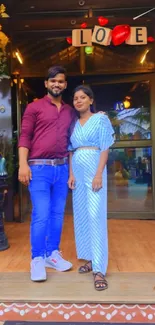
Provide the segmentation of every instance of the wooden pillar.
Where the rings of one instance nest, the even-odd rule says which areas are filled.
[[[16,84],[16,92],[17,110],[17,138],[19,141],[21,126],[21,117],[22,119],[21,112],[21,81],[20,76],[18,73],[16,76],[17,83]],[[20,222],[24,222],[23,213],[23,186],[19,181],[18,190],[18,195],[19,199],[18,208],[18,218],[16,218],[16,221]]]
[[[80,47],[80,70],[81,74],[84,74],[86,69],[86,64],[85,59],[86,61],[85,52],[85,47]]]

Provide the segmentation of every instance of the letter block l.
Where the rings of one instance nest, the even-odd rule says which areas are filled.
[[[92,30],[90,29],[76,29],[72,30],[72,46],[76,47],[87,46],[92,46]]]

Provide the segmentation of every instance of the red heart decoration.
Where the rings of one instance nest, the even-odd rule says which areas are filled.
[[[100,26],[106,26],[104,25],[108,24],[109,20],[106,18],[102,16],[98,17],[98,22]]]
[[[87,28],[87,24],[88,23],[84,22],[79,26],[83,29]]]
[[[115,46],[122,44],[129,36],[130,34],[130,26],[128,25],[117,25],[112,31],[112,41]]]
[[[153,43],[155,40],[152,36],[149,36],[147,39],[148,42]]]
[[[67,37],[66,39],[67,43],[71,45],[72,43],[72,38],[71,37]]]

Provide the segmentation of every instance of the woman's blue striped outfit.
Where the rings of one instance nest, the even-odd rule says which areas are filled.
[[[107,169],[105,166],[103,173],[103,187],[97,192],[92,191],[92,182],[97,170],[101,152],[107,150],[114,142],[113,136],[114,132],[110,121],[107,116],[100,113],[91,116],[82,127],[79,121],[77,121],[70,139],[69,151],[74,151],[72,159],[72,163],[73,173],[76,181],[74,190],[73,191],[73,201],[74,223],[75,236],[77,255],[78,259],[91,260],[92,263],[93,272],[102,272],[105,276],[108,264],[108,247],[107,224]],[[87,149],[76,150],[77,148],[84,147],[97,147],[100,149]]]

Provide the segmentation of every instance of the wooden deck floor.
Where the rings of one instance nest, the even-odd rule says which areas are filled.
[[[74,237],[72,217],[66,215],[61,246],[65,258],[73,262],[73,270],[68,272],[57,272],[53,270],[48,270],[48,281],[44,283],[34,283],[30,281],[29,274],[30,255],[29,234],[29,222],[21,224],[16,223],[6,224],[5,227],[10,245],[10,249],[0,253],[0,302],[6,301],[13,302],[29,302],[74,303],[117,303],[134,303],[149,304],[154,303],[155,299],[155,221],[131,220],[109,220],[108,224],[109,232],[109,263],[107,277],[109,288],[104,292],[98,292],[94,290],[92,274],[82,275],[78,274],[77,269],[83,261],[77,261],[74,242]]]
[[[109,261],[108,272],[155,272],[155,221],[135,220],[108,220],[109,238]],[[0,272],[25,272],[29,271],[30,256],[29,233],[29,221],[21,224],[17,223],[9,223],[4,226],[7,234],[10,245],[10,249],[0,253]],[[72,216],[66,216],[64,226],[64,231],[63,231],[61,247],[64,257],[72,262],[74,266],[72,271],[76,271],[82,261],[77,261],[76,256],[74,240],[74,233],[73,229]]]

